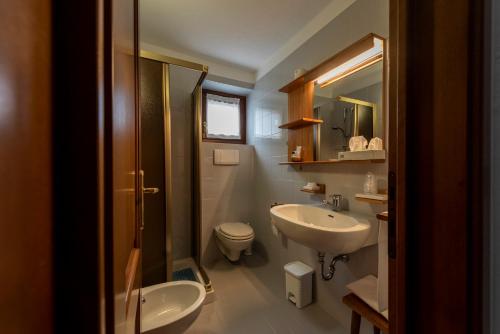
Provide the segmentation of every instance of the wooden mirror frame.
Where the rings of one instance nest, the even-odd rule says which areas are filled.
[[[294,165],[311,164],[325,164],[345,162],[385,162],[385,159],[365,160],[328,160],[324,161],[318,160],[314,160],[314,136],[313,125],[319,125],[323,122],[313,118],[313,103],[315,82],[317,78],[373,46],[374,37],[382,41],[383,54],[382,59],[383,64],[382,85],[382,105],[381,110],[382,116],[383,138],[384,148],[388,146],[386,145],[387,133],[387,102],[388,86],[387,75],[388,71],[387,60],[387,46],[386,39],[374,33],[370,33],[321,63],[301,76],[284,86],[279,91],[288,94],[288,123],[282,124],[279,128],[292,130],[288,132],[288,162],[283,162],[280,164],[290,164]],[[291,155],[296,146],[302,146],[304,151],[303,158],[301,162],[292,162]],[[361,67],[347,76],[353,74],[366,67]]]

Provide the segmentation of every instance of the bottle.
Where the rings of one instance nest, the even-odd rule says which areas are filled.
[[[378,191],[377,186],[375,175],[371,172],[369,172],[366,174],[365,181],[363,188],[365,194],[377,194]]]

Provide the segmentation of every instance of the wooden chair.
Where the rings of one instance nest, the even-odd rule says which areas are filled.
[[[351,327],[351,334],[360,334],[361,316],[369,321],[373,326],[373,333],[378,334],[382,331],[389,334],[388,309],[388,288],[388,238],[387,213],[377,214],[379,221],[378,246],[378,273],[377,277],[371,274],[348,284],[346,287],[351,293],[343,297],[343,303],[352,310]]]
[[[373,330],[374,334],[380,334],[381,331],[385,333],[389,333],[389,323],[387,319],[375,310],[354,294],[351,293],[343,297],[343,303],[347,306],[352,310],[351,327],[351,334],[359,334],[360,332],[361,316],[367,320],[373,325]]]

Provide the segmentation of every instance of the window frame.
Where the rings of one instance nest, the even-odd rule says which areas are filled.
[[[212,90],[207,89],[203,89],[202,92],[202,141],[205,142],[221,143],[238,144],[246,144],[246,96],[239,95],[233,94]],[[205,126],[207,119],[207,94],[219,95],[224,97],[237,98],[240,100],[240,134],[241,138],[237,139],[207,138],[207,130]]]

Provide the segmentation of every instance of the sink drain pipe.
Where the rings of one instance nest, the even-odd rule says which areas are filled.
[[[345,263],[349,261],[349,256],[346,254],[336,255],[338,256],[333,257],[328,268],[329,270],[328,274],[325,274],[325,253],[323,252],[318,252],[318,260],[321,265],[321,275],[323,280],[327,281],[331,280],[334,276],[336,269],[335,267],[337,262],[340,261]]]

